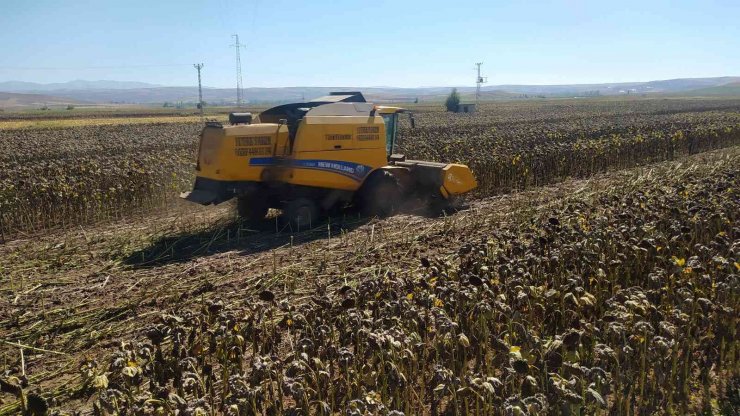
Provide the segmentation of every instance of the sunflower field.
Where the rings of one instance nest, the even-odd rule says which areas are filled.
[[[476,223],[457,231],[448,226],[425,238],[422,243],[457,234],[460,242],[450,256],[416,254],[417,265],[400,271],[393,266],[404,253],[373,249],[366,254],[379,268],[346,279],[317,280],[307,295],[296,298],[278,286],[243,293],[227,301],[221,295],[200,300],[190,308],[174,306],[138,331],[137,339],[110,346],[110,359],[82,360],[73,397],[84,397],[93,414],[274,415],[573,415],[732,414],[737,410],[740,369],[738,335],[740,254],[738,221],[740,154],[731,151],[728,156],[656,167],[609,178],[607,184],[539,207],[523,219],[500,224]],[[22,396],[27,408],[49,406],[42,393],[25,394],[18,378],[11,378],[6,388]]]
[[[472,167],[480,184],[478,195],[484,196],[556,182],[571,177],[583,178],[598,173],[682,156],[740,143],[740,100],[700,100],[674,99],[633,101],[554,101],[484,104],[477,114],[443,113],[441,106],[411,106],[416,113],[416,129],[402,124],[400,150],[410,158],[465,163]],[[134,212],[145,212],[165,207],[191,185],[200,124],[186,117],[182,122],[141,123],[135,117],[128,125],[118,118],[115,125],[85,125],[85,119],[62,120],[81,124],[55,128],[0,128],[0,238],[58,227],[64,228],[122,217]]]

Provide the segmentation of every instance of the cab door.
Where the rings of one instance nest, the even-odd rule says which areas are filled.
[[[397,129],[397,124],[398,120],[397,113],[392,113],[388,114],[381,114],[385,124],[386,136],[386,153],[388,157],[394,153],[395,149]]]

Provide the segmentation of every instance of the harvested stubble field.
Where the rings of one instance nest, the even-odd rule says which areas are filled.
[[[143,217],[120,213],[125,219],[7,241],[0,249],[0,349],[4,356],[1,414],[47,405],[66,411],[78,409],[100,413],[263,414],[577,414],[730,413],[738,409],[738,274],[740,270],[738,210],[738,102],[729,101],[680,101],[582,104],[573,101],[543,104],[537,110],[511,103],[471,117],[420,111],[416,129],[403,145],[414,156],[466,161],[475,166],[483,188],[468,210],[441,219],[402,215],[378,221],[345,217],[295,235],[250,232],[234,221],[229,207],[206,210],[166,201],[167,211]],[[575,165],[555,173],[535,166],[558,167],[566,155]],[[490,196],[496,192],[549,184],[524,191]],[[486,173],[490,170],[512,176],[504,181]],[[687,156],[716,146],[725,149]],[[192,152],[183,138],[182,154]],[[529,133],[549,140],[527,140]]]

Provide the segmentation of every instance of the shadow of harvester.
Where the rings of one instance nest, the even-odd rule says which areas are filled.
[[[150,245],[132,253],[123,260],[125,264],[138,268],[153,267],[172,263],[185,262],[196,258],[239,249],[244,254],[258,253],[290,244],[300,244],[336,235],[353,230],[369,222],[371,218],[362,218],[357,215],[344,215],[344,216],[329,218],[300,230],[295,229],[276,218],[268,218],[258,223],[249,223],[236,219],[221,220],[203,229],[199,230],[176,233],[157,238]]]
[[[337,216],[326,218],[303,229],[296,229],[280,216],[267,218],[257,223],[250,223],[234,218],[219,221],[200,230],[175,233],[157,238],[148,246],[134,252],[124,259],[125,264],[138,268],[152,267],[172,263],[183,262],[200,257],[240,249],[245,255],[266,251],[290,244],[299,244],[336,235],[353,230],[371,221],[371,217],[361,217],[357,209],[351,207],[344,210]],[[462,209],[466,209],[467,205],[461,203],[457,206],[442,204],[431,204],[427,201],[416,198],[407,198],[402,204],[397,213],[414,215],[430,218],[438,218],[443,215],[448,215]]]

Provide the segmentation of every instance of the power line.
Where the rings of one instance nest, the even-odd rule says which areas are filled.
[[[198,77],[198,87],[199,97],[198,106],[200,110],[201,116],[203,115],[203,101],[202,96],[201,75],[201,70],[205,64],[201,63],[199,64],[194,64],[193,66],[197,69]]]
[[[235,38],[235,43],[230,46],[235,47],[236,53],[236,69],[237,85],[236,89],[237,97],[236,103],[237,107],[241,107],[242,101],[242,75],[241,68],[240,51],[242,47],[245,47],[245,45],[241,44],[240,45],[238,33],[231,36]]]

